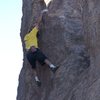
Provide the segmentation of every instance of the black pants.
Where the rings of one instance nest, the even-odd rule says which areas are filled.
[[[35,52],[32,52],[30,48],[29,52],[28,50],[26,56],[29,62],[32,66],[33,69],[37,68],[36,67],[36,61],[37,61],[42,65],[46,64],[44,63],[46,62],[44,62],[46,58],[47,60],[47,58],[40,49],[37,48]]]

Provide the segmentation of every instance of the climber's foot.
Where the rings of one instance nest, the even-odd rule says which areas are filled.
[[[52,72],[55,73],[58,69],[59,67],[58,66],[55,68],[51,68]]]
[[[41,82],[39,78],[37,77],[39,76],[35,76],[35,81],[37,86],[40,87],[41,86]]]
[[[39,81],[35,80],[37,86],[40,87],[41,85],[41,81],[37,80]]]
[[[36,84],[39,88],[41,86],[41,82],[40,81],[36,81]]]

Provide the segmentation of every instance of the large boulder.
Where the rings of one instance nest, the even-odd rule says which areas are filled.
[[[45,2],[42,0],[23,0],[23,13],[21,29],[21,35],[23,50],[23,65],[19,78],[19,82],[17,100],[99,100],[100,98],[99,91],[100,93],[100,66],[99,68],[100,63],[99,58],[100,60],[100,52],[99,54],[100,48],[100,40],[99,36],[100,32],[100,1],[96,0],[52,0],[48,6],[48,13],[44,14],[42,23],[41,24],[40,34],[39,39],[39,46],[41,50],[45,53],[50,60],[50,61],[56,65],[59,65],[60,67],[54,76],[47,65],[43,66],[38,65],[38,73],[40,78],[42,82],[42,86],[40,88],[36,86],[35,81],[34,83],[33,73],[30,65],[25,56],[26,52],[25,51],[25,46],[23,40],[24,37],[28,30],[35,22],[39,16],[42,9],[46,8]]]

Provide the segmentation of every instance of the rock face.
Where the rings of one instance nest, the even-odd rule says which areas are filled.
[[[99,62],[100,56],[100,5],[100,1],[98,0],[55,0],[51,1],[48,7],[49,11],[48,14],[44,15],[43,17],[43,21],[41,25],[39,40],[39,46],[41,50],[45,53],[52,62],[53,63],[60,66],[59,70],[56,73],[54,78],[52,80],[52,74],[48,66],[40,66],[38,63],[38,71],[40,78],[42,82],[42,86],[40,88],[36,86],[35,82],[34,82],[32,70],[25,56],[25,48],[23,40],[24,36],[27,32],[30,27],[34,24],[38,17],[42,9],[46,8],[46,6],[43,0],[23,0],[23,15],[22,19],[21,36],[23,47],[23,52],[24,58],[23,63],[23,67],[20,73],[17,100],[100,100],[100,94],[99,96],[100,90],[100,60]]]

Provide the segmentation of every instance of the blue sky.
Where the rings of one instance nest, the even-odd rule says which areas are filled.
[[[0,0],[0,100],[16,100],[17,93],[18,81],[19,74],[22,67],[22,58],[23,60],[22,46],[20,36],[21,19],[22,15],[22,0]],[[45,0],[47,1],[49,0]]]
[[[21,19],[22,15],[22,0],[0,0],[0,100],[16,100],[17,91],[18,81],[18,76],[22,67],[22,46],[20,36]]]

